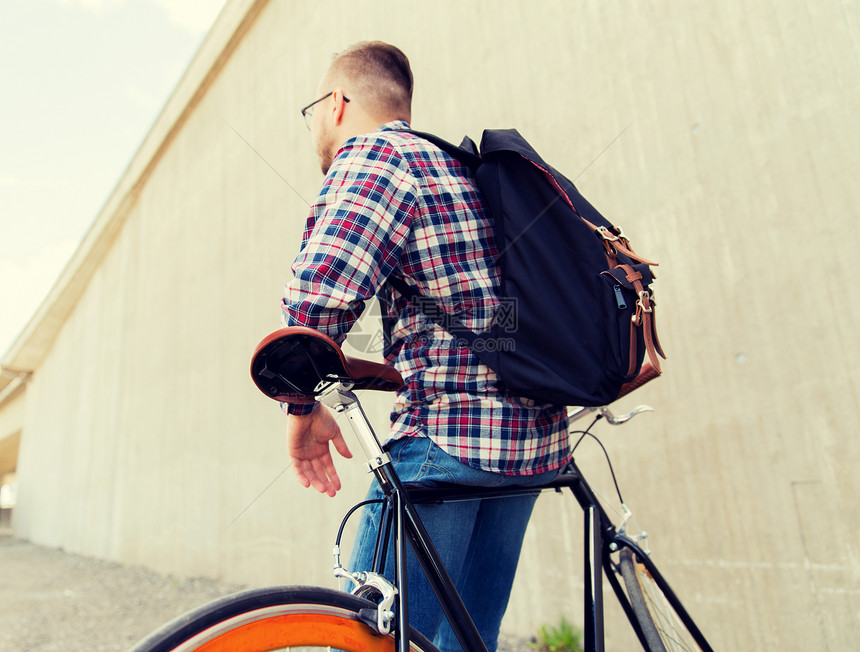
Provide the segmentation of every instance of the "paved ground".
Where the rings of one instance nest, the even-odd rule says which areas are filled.
[[[194,607],[242,588],[202,579],[181,580],[156,574],[150,571],[75,555],[14,539],[6,532],[0,529],[0,652],[62,652],[126,650],[138,640],[174,617]],[[502,652],[517,652],[530,649],[525,642],[506,640],[499,646]]]
[[[126,650],[143,636],[184,611],[240,588],[201,579],[183,580],[158,575],[152,572],[70,554],[20,541],[0,532],[0,652],[59,651],[65,652]]]

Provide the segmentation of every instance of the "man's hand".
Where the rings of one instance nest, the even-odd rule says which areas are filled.
[[[339,454],[345,458],[353,457],[344,440],[339,427],[328,409],[318,403],[312,413],[305,415],[287,415],[287,435],[288,453],[294,461],[293,469],[298,481],[306,488],[311,486],[318,491],[333,497],[341,486],[330,452],[329,443],[333,443]]]

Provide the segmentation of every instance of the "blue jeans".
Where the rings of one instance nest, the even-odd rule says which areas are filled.
[[[442,505],[418,505],[418,512],[441,558],[490,652],[496,651],[500,625],[507,606],[525,531],[538,494],[512,497],[453,502]],[[554,471],[531,476],[508,476],[471,468],[446,453],[426,437],[407,437],[394,442],[388,450],[398,475],[403,482],[419,482],[423,484],[448,483],[481,487],[534,486],[548,482],[559,473]],[[418,563],[410,549],[407,562],[409,622],[444,652],[461,650]],[[349,567],[353,571],[370,570],[382,507],[376,504],[364,507]],[[383,575],[393,581],[393,546],[390,542]],[[382,495],[374,480],[367,499],[380,499]]]

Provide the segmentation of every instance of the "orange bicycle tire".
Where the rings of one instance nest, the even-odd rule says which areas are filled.
[[[134,652],[222,652],[239,650],[259,652],[299,647],[307,649],[313,647],[334,648],[351,652],[393,652],[395,639],[393,634],[382,636],[360,619],[361,610],[376,614],[375,603],[342,592],[316,587],[272,587],[242,592],[226,597],[189,612],[161,628],[136,645]],[[410,628],[410,649],[416,652],[436,652],[436,648],[421,634]]]

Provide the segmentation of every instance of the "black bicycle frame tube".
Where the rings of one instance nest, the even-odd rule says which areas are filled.
[[[380,515],[380,525],[377,531],[376,542],[374,548],[374,554],[371,565],[372,571],[382,574],[384,570],[383,566],[387,557],[388,542],[391,534],[391,525],[393,509],[391,498],[386,498],[382,503]]]
[[[406,608],[407,591],[406,572],[406,553],[404,539],[407,539],[452,629],[464,650],[468,652],[486,652],[487,648],[440,558],[414,506],[396,473],[392,473],[388,463],[374,469],[373,473],[386,496],[392,496],[395,503],[395,569],[398,590],[397,637],[399,652],[408,650],[408,636],[401,635],[408,631],[408,612]]]
[[[408,582],[407,577],[405,517],[405,507],[403,503],[404,496],[399,493],[395,493],[394,498],[395,519],[394,536],[395,553],[394,560],[395,585],[398,589],[398,607],[397,614],[400,621],[395,633],[395,640],[397,652],[409,652]]]
[[[584,641],[586,650],[597,652],[604,652],[602,572],[603,538],[601,516],[596,506],[590,505],[584,509],[584,558],[585,604]]]

